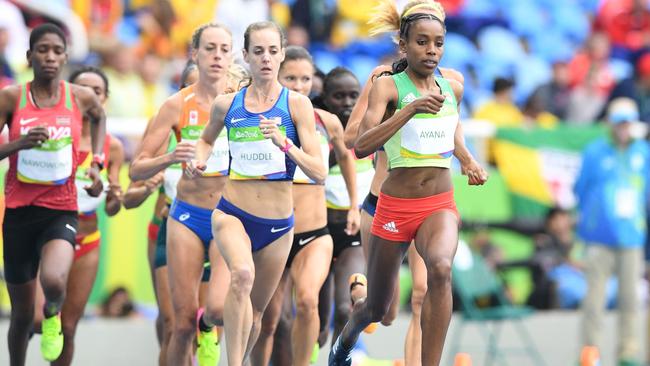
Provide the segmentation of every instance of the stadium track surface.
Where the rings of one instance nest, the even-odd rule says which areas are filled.
[[[117,365],[156,365],[157,347],[152,320],[139,319],[117,320],[95,319],[81,321],[78,329],[74,365],[112,366]],[[579,328],[581,320],[580,312],[574,311],[554,312],[539,312],[525,322],[548,366],[562,366],[575,364],[579,354]],[[373,335],[363,335],[364,342],[373,358],[392,359],[401,357],[403,353],[403,338],[406,333],[409,319],[407,314],[401,313],[391,328],[380,327]],[[463,345],[461,349],[472,356],[473,365],[478,366],[484,364],[484,355],[485,343],[481,341],[478,328],[473,324],[467,326],[463,334]],[[615,313],[608,313],[605,320],[604,347],[601,351],[602,365],[613,365],[615,356],[616,318]],[[0,365],[8,365],[8,353],[6,347],[6,339],[9,322],[4,317],[0,322]],[[34,338],[28,347],[27,366],[35,366],[46,365],[39,354],[39,342]],[[520,344],[511,326],[506,325],[501,336],[501,344],[507,346],[515,346]],[[529,359],[513,353],[508,359],[509,364],[524,366],[531,364]],[[447,339],[446,351],[459,325],[459,317],[455,312]],[[639,331],[642,336],[642,346],[646,346],[645,337],[646,320],[643,314]],[[322,349],[317,366],[325,366],[328,349]],[[452,365],[447,363],[447,352],[444,353],[442,365]],[[219,365],[225,365],[225,352]]]

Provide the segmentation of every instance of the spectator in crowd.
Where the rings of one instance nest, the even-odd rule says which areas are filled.
[[[297,24],[293,23],[288,27],[287,32],[287,41],[288,45],[297,46],[304,48],[309,48],[310,42],[310,37],[308,32],[306,28]]]
[[[568,112],[569,97],[571,92],[569,82],[570,84],[568,63],[563,61],[558,61],[553,64],[553,75],[552,80],[547,83],[540,86],[535,90],[530,98],[539,102],[544,111],[548,111],[562,121],[566,120]]]
[[[586,42],[583,50],[579,51],[569,63],[570,86],[575,88],[588,83],[591,84],[590,88],[595,90],[600,96],[606,97],[614,86],[615,80],[609,60],[611,49],[609,40],[606,34],[600,32],[596,32],[591,35]]]
[[[492,242],[489,236],[489,231],[480,228],[473,237],[471,243],[472,249],[477,252],[482,256],[486,263],[492,270],[496,270],[503,262],[503,250]]]
[[[578,235],[586,244],[585,271],[588,287],[587,294],[582,304],[583,314],[583,340],[585,345],[601,346],[602,327],[605,303],[605,285],[613,271],[619,280],[618,301],[619,320],[618,347],[619,365],[636,365],[640,344],[637,329],[639,318],[639,298],[637,289],[642,273],[643,249],[646,239],[646,211],[648,199],[650,172],[650,148],[645,140],[632,140],[630,132],[630,122],[638,120],[639,116],[635,101],[628,98],[620,98],[613,101],[608,108],[607,118],[610,128],[610,136],[598,140],[588,145],[583,153],[582,165],[574,189],[578,202]]]
[[[330,37],[334,18],[336,14],[336,8],[330,1],[324,0],[296,0],[291,7],[291,24],[288,30],[288,40],[290,44],[308,47],[309,43],[314,42],[328,42]],[[300,44],[306,42],[307,46]]]
[[[526,102],[522,111],[523,116],[524,118],[523,122],[524,126],[531,127],[553,128],[557,124],[558,118],[547,110],[545,110],[541,100],[534,98],[529,98]]]
[[[173,7],[169,0],[154,0],[148,7],[139,13],[137,20],[140,32],[140,48],[148,53],[150,52],[162,58],[169,59],[174,55],[174,51],[171,36],[176,17]]]
[[[193,31],[201,25],[213,21],[218,0],[192,0],[191,6],[187,6],[187,0],[169,0],[173,7],[175,19],[171,33],[171,37],[174,53],[176,55],[181,55],[184,61],[189,49],[189,45]]]
[[[114,43],[108,52],[104,54],[104,60],[105,72],[109,80],[111,87],[111,97],[108,101],[106,108],[106,114],[110,117],[138,118],[142,118],[146,116],[146,109],[145,104],[140,102],[143,95],[145,95],[143,81],[136,71],[136,60],[135,48],[118,43]]]
[[[634,0],[630,1],[610,0],[606,0],[603,5],[598,15],[596,27],[602,29],[607,33],[614,46],[628,51],[635,52],[650,47],[650,2],[647,0]]]
[[[535,235],[534,240],[535,252],[530,262],[534,288],[528,299],[528,304],[539,309],[568,308],[577,308],[584,297],[586,292],[586,282],[582,269],[582,264],[575,259],[574,219],[569,211],[559,208],[553,208],[547,213],[543,232]]]
[[[2,37],[3,44],[2,55],[7,64],[13,66],[22,65],[25,61],[25,51],[28,47],[29,32],[26,25],[22,14],[19,8],[8,0],[0,0],[0,27],[5,34]]]
[[[111,292],[101,306],[100,311],[100,316],[111,318],[121,318],[132,317],[137,315],[134,304],[130,297],[128,290],[124,287],[117,287]]]
[[[609,101],[622,97],[630,98],[635,101],[639,110],[640,120],[647,123],[650,123],[650,52],[647,52],[639,58],[636,65],[635,76],[623,80],[616,85],[609,97]]]
[[[524,121],[524,116],[515,103],[513,97],[514,82],[509,79],[499,77],[495,79],[493,86],[493,98],[478,107],[474,114],[473,118],[487,121],[493,124],[498,128],[505,127],[518,127],[522,125]],[[486,145],[487,149],[485,152],[489,163],[495,164],[495,147],[494,140],[490,139]]]
[[[70,0],[69,4],[72,10],[78,15],[85,26],[89,35],[101,34],[105,37],[114,37],[115,30],[125,11],[123,1],[117,0]]]
[[[231,31],[232,37],[232,55],[236,58],[241,60],[242,56],[244,33],[248,25],[255,22],[269,20],[270,16],[270,5],[274,0],[222,0],[217,2],[214,19],[222,24]]]
[[[568,110],[566,119],[568,123],[576,125],[589,125],[594,123],[598,118],[599,114],[606,102],[606,97],[601,92],[598,87],[597,74],[595,69],[592,69],[587,75],[584,81],[573,89],[569,97]]]
[[[14,74],[12,69],[9,63],[5,57],[8,43],[9,43],[10,31],[4,23],[3,25],[0,18],[0,89],[11,84],[14,82]]]
[[[168,86],[162,83],[162,74],[163,62],[155,53],[147,52],[140,59],[138,66],[138,72],[143,84],[143,94],[140,99],[140,103],[143,105],[144,111],[143,117],[152,118],[165,100],[171,93],[171,91]]]
[[[493,99],[478,107],[474,115],[475,119],[487,120],[492,123],[497,127],[509,127],[520,126],[524,119],[523,114],[513,101],[513,94],[514,82],[509,79],[499,77],[495,79],[493,86]]]

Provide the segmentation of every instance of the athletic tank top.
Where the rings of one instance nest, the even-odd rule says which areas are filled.
[[[164,180],[162,189],[165,195],[166,203],[171,204],[176,197],[177,191],[177,187],[178,183],[182,177],[183,173],[183,168],[180,163],[176,163],[166,168],[164,172]],[[167,151],[168,153],[174,150],[177,144],[176,135],[170,134],[168,146]]]
[[[183,99],[181,114],[177,127],[175,127],[175,133],[177,142],[189,142],[195,145],[202,133],[210,118],[210,111],[199,107],[194,90],[195,83],[181,90],[180,93]],[[202,176],[224,176],[228,174],[229,157],[227,136],[225,130],[216,138],[212,151],[206,163],[207,167]]]
[[[328,208],[333,209],[346,210],[350,208],[350,202],[346,184],[342,174],[340,165],[337,163],[330,168],[325,182],[326,190],[326,202]],[[360,159],[357,159],[352,151],[355,163],[357,194],[358,199],[362,200],[370,191],[371,184],[375,173],[372,156]],[[361,205],[361,201],[357,203]]]
[[[101,194],[97,197],[93,197],[88,194],[84,187],[92,184],[92,181],[86,174],[92,163],[92,154],[88,151],[79,151],[79,164],[75,176],[75,183],[77,191],[78,210],[81,216],[87,216],[93,214],[97,209],[106,196],[105,190],[102,190]],[[105,162],[109,161],[110,146],[111,136],[107,134],[105,140],[103,149],[105,157]],[[108,187],[107,170],[107,164],[100,173],[104,189]]]
[[[329,164],[329,157],[331,148],[330,139],[325,126],[323,122],[318,113],[314,112],[316,124],[315,123],[316,131],[318,139],[324,166],[327,168]],[[307,176],[298,165],[295,170],[294,179],[294,183],[303,184],[316,184],[316,182]]]
[[[60,81],[60,99],[56,106],[49,108],[38,108],[33,104],[30,90],[31,82],[20,86],[20,97],[17,102],[9,126],[9,141],[18,140],[32,128],[38,126],[47,127],[50,138],[39,147],[19,151],[9,157],[10,165],[7,175],[5,191],[6,207],[13,208],[32,205],[61,210],[77,211],[77,195],[74,178],[78,162],[78,148],[82,124],[82,115],[74,99],[69,83]]]
[[[273,107],[267,111],[259,113],[252,113],[245,108],[245,96],[248,88],[244,88],[236,94],[224,120],[230,146],[230,179],[237,180],[261,180],[292,181],[297,164],[286,154],[281,151],[270,139],[265,139],[259,127],[261,114],[268,119],[272,119],[277,122],[280,132],[292,141],[295,146],[299,148],[300,144],[296,129],[292,120],[289,109],[288,89],[283,87],[278,99]]]
[[[436,76],[435,79],[446,98],[441,110],[436,114],[417,114],[384,144],[388,159],[388,169],[403,167],[436,167],[449,168],[454,149],[454,136],[459,117],[455,95],[448,81],[441,77]],[[392,76],[398,91],[398,100],[396,112],[400,110],[409,103],[420,97],[420,94],[405,71]]]

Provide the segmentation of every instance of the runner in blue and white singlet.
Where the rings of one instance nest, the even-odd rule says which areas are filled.
[[[232,278],[224,312],[224,326],[227,339],[228,364],[243,365],[258,336],[261,316],[278,285],[290,250],[293,234],[293,214],[292,181],[297,165],[309,177],[319,183],[323,182],[326,174],[316,136],[313,107],[307,97],[283,88],[277,79],[279,67],[284,55],[284,37],[279,27],[271,22],[252,23],[245,33],[244,59],[250,65],[252,83],[238,93],[218,97],[213,103],[211,120],[197,144],[196,159],[189,164],[186,173],[191,176],[199,176],[206,167],[206,162],[213,144],[223,129],[227,129],[230,151],[230,176],[224,188],[223,196],[213,215],[212,224],[215,241],[227,263]],[[209,298],[205,314],[199,320],[199,327],[208,331],[219,319],[219,314],[212,311]]]

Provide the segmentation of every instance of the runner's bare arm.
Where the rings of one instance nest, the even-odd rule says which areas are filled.
[[[151,123],[143,140],[140,152],[130,165],[129,176],[132,180],[144,180],[149,178],[173,164],[189,160],[194,157],[194,146],[186,143],[179,143],[174,151],[162,154],[158,154],[161,146],[165,144],[170,134],[177,125],[181,111],[181,95],[177,93],[167,99]]]
[[[391,71],[391,67],[386,65],[380,65],[372,71],[361,92],[353,109],[347,123],[344,134],[344,139],[346,147],[350,149],[353,148],[358,136],[360,125],[367,109],[369,93],[372,85],[377,77],[383,73]]]
[[[0,160],[1,160],[22,149],[29,149],[40,144],[39,141],[42,142],[48,139],[49,135],[46,129],[41,127],[31,128],[28,134],[17,140],[7,142],[0,145]],[[0,133],[5,125],[9,125],[11,117],[13,113],[20,94],[20,86],[10,86],[0,90]]]
[[[336,115],[319,110],[322,119],[330,135],[330,140],[332,144],[336,159],[341,168],[341,172],[345,182],[352,207],[358,207],[359,199],[356,187],[356,170],[354,158],[350,150],[346,148],[343,136],[344,132],[340,121]]]
[[[359,197],[358,196],[356,178],[357,180],[355,160],[352,153],[345,145],[344,140],[342,124],[336,115],[321,110],[317,110],[326,128],[330,138],[337,161],[341,169],[341,173],[345,182],[350,202],[350,208],[348,212],[348,217],[346,231],[348,235],[356,235],[360,227]]]
[[[89,88],[73,84],[71,83],[72,91],[79,102],[79,104],[82,114],[90,123],[92,151],[93,155],[101,155],[103,151],[106,135],[106,116],[103,108],[96,94]]]
[[[454,138],[454,155],[459,161],[461,165],[461,173],[468,176],[468,183],[471,185],[482,185],[487,181],[488,177],[487,173],[474,158],[468,148],[466,147],[462,123],[459,122],[456,128]],[[454,78],[449,80],[459,107],[462,100],[464,88],[461,82]]]
[[[131,181],[127,190],[123,197],[123,205],[126,209],[130,209],[138,207],[154,192],[163,184],[164,176],[164,172],[160,172],[147,180],[135,181]]]
[[[319,143],[316,137],[314,111],[311,102],[307,97],[294,92],[290,92],[289,97],[289,105],[291,113],[301,145],[301,149],[293,146],[286,152],[291,159],[301,168],[306,175],[318,183],[323,183],[327,174],[326,166],[323,166]],[[284,141],[273,141],[278,146],[282,146]]]
[[[130,209],[138,207],[157,189],[162,185],[164,177],[164,172],[161,171],[152,177],[146,180],[136,181],[131,181],[126,191],[123,196],[122,203],[126,209]],[[168,138],[159,148],[155,156],[159,156],[166,153],[169,142]],[[154,118],[151,118],[148,122],[143,135],[142,139],[143,141],[152,125]],[[137,150],[135,156],[139,155],[142,149],[142,141],[141,142]]]
[[[106,117],[102,106],[96,94],[89,88],[73,84],[71,84],[71,90],[77,101],[80,110],[83,116],[90,124],[91,148],[93,155],[93,160],[90,167],[87,171],[86,175],[91,179],[92,183],[84,187],[90,196],[95,197],[99,196],[103,189],[103,183],[100,176],[100,170],[104,167],[100,166],[106,164],[103,158],[103,151],[106,135]],[[96,161],[94,157],[100,157],[100,161]]]
[[[195,158],[189,163],[186,169],[186,173],[191,177],[198,176],[205,170],[207,161],[212,151],[214,143],[217,138],[225,126],[224,120],[235,94],[219,95],[214,101],[211,108],[210,116],[210,120],[204,129],[200,139],[197,141]]]
[[[110,137],[110,147],[109,158],[107,167],[109,188],[106,198],[105,212],[106,212],[108,216],[113,216],[119,212],[121,208],[123,195],[119,179],[119,174],[124,161],[124,150],[121,142],[116,138]]]

